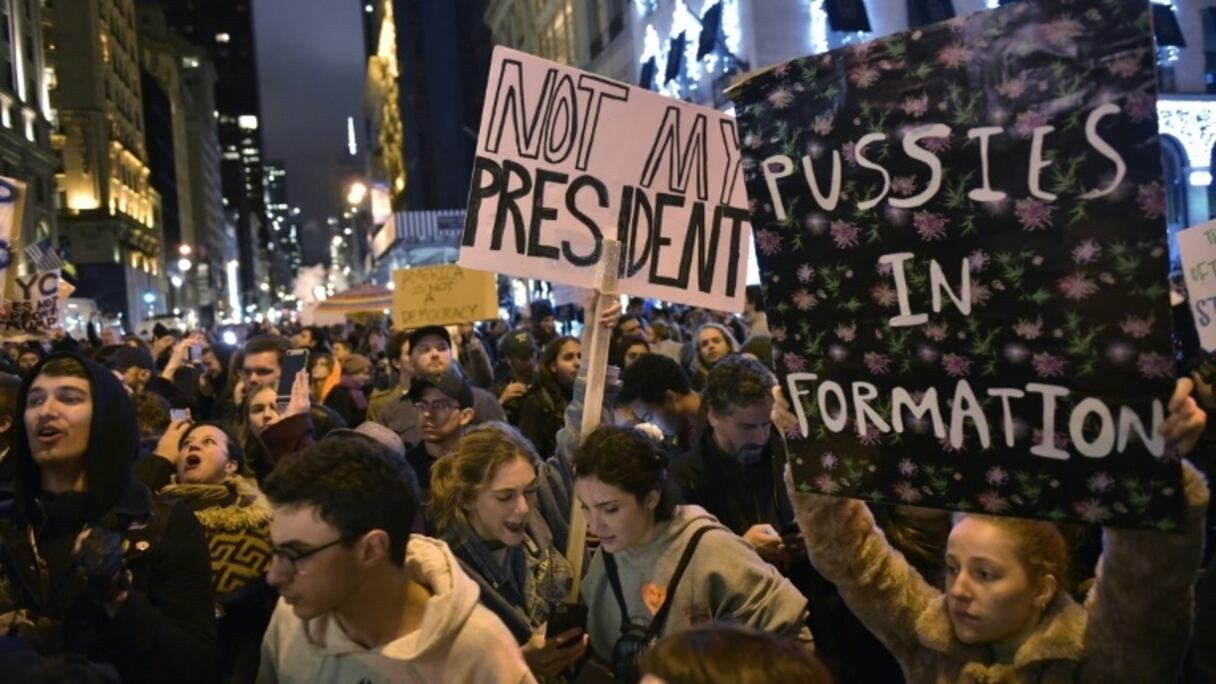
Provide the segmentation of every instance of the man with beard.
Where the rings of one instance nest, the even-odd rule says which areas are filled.
[[[412,331],[402,349],[402,356],[408,353],[409,373],[402,373],[402,384],[398,398],[383,406],[375,420],[395,431],[407,447],[417,445],[424,440],[421,425],[422,417],[410,397],[411,384],[405,384],[409,378],[417,378],[423,376],[458,372],[458,365],[454,364],[454,356],[451,337],[447,329],[440,326],[427,326]],[[492,394],[479,388],[472,388],[474,422],[493,420],[505,421],[506,417],[501,406]]]
[[[765,560],[775,563],[791,560],[802,552],[801,542],[792,536],[785,542],[779,532],[793,522],[793,511],[782,481],[786,460],[784,445],[771,420],[774,380],[770,371],[757,361],[741,356],[733,355],[720,360],[709,373],[703,399],[707,409],[692,442],[690,450],[672,463],[672,478],[684,502],[702,506],[752,545]]]

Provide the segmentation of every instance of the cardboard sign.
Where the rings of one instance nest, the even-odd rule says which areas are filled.
[[[439,265],[397,270],[393,272],[394,285],[392,315],[395,327],[399,329],[412,329],[429,325],[442,325],[493,319],[498,317],[497,283],[495,274],[463,268],[455,265]]]
[[[14,280],[15,286],[8,299],[0,309],[0,337],[16,340],[41,339],[49,336],[51,331],[59,325],[59,317],[58,306],[60,290],[60,270],[54,270],[23,276],[17,276]]]
[[[1190,304],[1201,346],[1208,352],[1216,351],[1216,279],[1216,221],[1210,221],[1179,232],[1177,238]]]
[[[1175,529],[1182,513],[1179,467],[1158,433],[1174,383],[1161,158],[1156,126],[1154,48],[1147,0],[1030,0],[781,65],[743,84],[735,95],[758,254],[779,371],[808,438],[790,443],[796,483],[804,490],[885,502],[1156,529]]]
[[[625,293],[729,311],[742,311],[751,237],[747,201],[742,181],[735,121],[725,115],[499,46],[494,52],[483,113],[459,262],[463,266],[593,288],[605,238],[621,242],[620,289]]]

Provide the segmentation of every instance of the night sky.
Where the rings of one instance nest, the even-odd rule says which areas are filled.
[[[283,159],[287,166],[289,203],[301,207],[303,217],[324,225],[326,216],[340,214],[342,195],[336,186],[335,171],[340,155],[346,155],[346,117],[354,116],[360,157],[365,153],[362,122],[365,64],[361,18],[362,5],[356,2],[327,0],[254,0],[254,8],[265,153],[267,159]]]

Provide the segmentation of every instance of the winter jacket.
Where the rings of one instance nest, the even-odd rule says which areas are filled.
[[[368,406],[368,401],[361,385],[355,378],[343,375],[336,385],[327,392],[323,404],[340,415],[348,427],[353,427],[362,423],[366,418]]]
[[[1189,639],[1193,608],[1193,588],[1202,545],[1201,530],[1209,492],[1196,469],[1184,462],[1186,520],[1182,534],[1105,528],[1104,550],[1097,569],[1097,579],[1082,606],[1061,590],[1047,607],[1038,627],[1017,651],[1011,663],[997,663],[987,645],[965,645],[955,638],[943,592],[927,583],[883,537],[867,507],[861,501],[797,492],[787,469],[787,484],[812,562],[836,586],[852,610],[899,660],[909,684],[1010,684],[1084,682],[1174,682]]]
[[[216,485],[170,484],[159,492],[163,498],[183,501],[191,507],[206,533],[211,559],[212,579],[216,597],[223,681],[228,682],[253,682],[257,672],[261,641],[278,598],[277,592],[266,582],[265,575],[270,563],[269,527],[271,510],[268,501],[251,480],[235,475]]]
[[[407,447],[419,444],[423,439],[421,429],[421,417],[413,403],[405,394],[401,394],[396,399],[381,409],[377,421],[395,431]],[[505,421],[505,415],[495,396],[480,388],[473,386],[474,412],[473,424],[494,420]]]
[[[662,635],[678,632],[700,622],[717,621],[734,622],[777,635],[796,636],[809,643],[810,631],[804,626],[808,616],[806,599],[776,569],[761,559],[749,545],[697,505],[678,506],[672,520],[665,522],[655,539],[647,545],[614,553],[630,623],[649,624],[667,592],[668,582],[690,538],[701,527],[712,527],[701,539],[676,590]],[[621,635],[622,615],[607,577],[602,550],[593,557],[581,587],[582,601],[590,608],[588,630],[595,653],[610,663],[615,643]]]
[[[367,684],[444,683],[506,683],[534,682],[514,638],[495,615],[479,603],[478,585],[465,574],[445,542],[414,534],[407,544],[406,568],[412,578],[427,588],[432,595],[427,604],[418,630],[371,650],[351,641],[331,614],[302,621],[285,602],[279,602],[264,640],[258,684],[333,682],[358,682]]]
[[[519,412],[519,430],[531,442],[542,459],[553,456],[555,452],[557,432],[563,427],[565,409],[570,400],[554,383],[543,380],[530,388],[523,398]]]
[[[781,477],[785,467],[786,455],[784,444],[777,430],[771,430],[768,443],[756,462],[746,465],[733,455],[721,452],[714,441],[713,430],[704,415],[689,450],[672,460],[670,478],[683,502],[702,506],[728,528],[741,535],[754,525],[767,523],[780,531],[794,520],[793,511]]]
[[[113,665],[125,682],[180,681],[212,681],[216,663],[216,638],[213,595],[207,543],[202,528],[185,504],[153,504],[149,490],[131,475],[138,448],[135,409],[121,383],[106,369],[81,357],[63,354],[51,356],[33,370],[20,391],[17,406],[25,407],[30,386],[47,361],[70,356],[84,366],[90,378],[92,401],[91,436],[85,457],[87,492],[43,493],[40,470],[32,456],[22,420],[14,424],[15,499],[0,508],[0,635],[24,637],[46,654],[68,652]],[[107,528],[124,537],[124,564],[132,575],[132,589],[113,617],[89,592],[75,564],[73,548],[78,534],[85,528]]]

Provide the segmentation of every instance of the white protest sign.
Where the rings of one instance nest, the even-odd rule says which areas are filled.
[[[485,100],[459,262],[462,266],[592,288],[606,238],[621,242],[620,289],[624,293],[722,310],[742,311],[751,236],[750,214],[741,171],[736,122],[723,114],[499,46],[495,48]]]
[[[1189,305],[1193,314],[1201,345],[1207,352],[1216,351],[1216,221],[1210,221],[1176,233],[1189,299]]]

